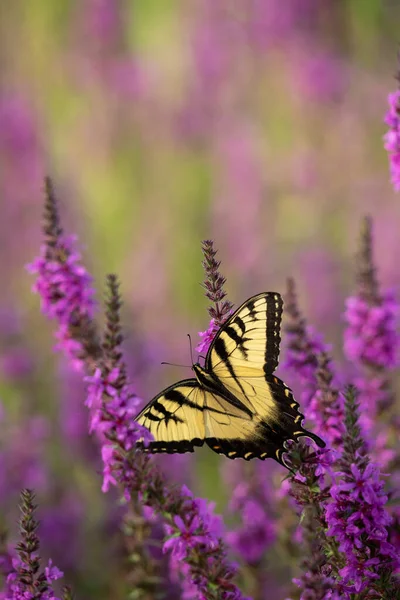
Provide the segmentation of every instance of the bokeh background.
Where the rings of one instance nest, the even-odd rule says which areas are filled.
[[[374,222],[376,260],[382,285],[396,288],[400,281],[398,265],[400,203],[390,185],[387,160],[382,141],[388,92],[394,90],[400,19],[400,4],[387,0],[59,0],[0,2],[0,378],[1,409],[0,500],[1,525],[15,533],[16,504],[20,487],[33,486],[38,494],[44,551],[65,571],[78,597],[118,598],[118,574],[120,567],[119,508],[114,498],[102,495],[97,444],[88,437],[84,387],[79,377],[53,349],[52,328],[39,313],[39,297],[31,295],[32,278],[23,268],[38,252],[41,240],[42,184],[44,173],[53,177],[58,193],[65,230],[78,234],[87,268],[94,274],[99,304],[103,299],[104,276],[116,271],[123,282],[126,361],[139,396],[149,400],[161,387],[189,373],[183,368],[160,366],[160,361],[191,364],[187,332],[197,344],[197,332],[208,328],[207,302],[202,291],[201,239],[215,239],[230,300],[237,305],[256,292],[272,290],[284,293],[287,276],[296,278],[303,311],[341,359],[344,298],[354,290],[354,260],[361,218],[370,213]],[[204,449],[193,455],[163,462],[172,479],[187,483],[197,493],[217,502],[217,509],[223,511],[229,496],[228,478],[221,476],[221,459]],[[98,567],[107,561],[108,571]]]

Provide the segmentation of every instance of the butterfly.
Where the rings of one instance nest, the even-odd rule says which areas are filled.
[[[244,302],[228,319],[217,332],[208,350],[203,368],[198,362],[192,365],[195,377],[179,381],[159,393],[136,417],[136,421],[150,430],[153,440],[146,446],[139,442],[144,452],[159,453],[176,453],[193,452],[195,447],[206,443],[212,450],[229,458],[264,459],[271,457],[287,468],[283,456],[287,449],[285,445],[288,440],[296,441],[303,436],[310,438],[321,448],[326,445],[318,436],[302,427],[303,416],[291,390],[273,373],[278,365],[280,342],[280,328],[283,306],[282,298],[278,293],[266,292],[254,296]]]

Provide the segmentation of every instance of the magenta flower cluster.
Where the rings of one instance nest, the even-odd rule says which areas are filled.
[[[215,336],[215,335],[219,328],[214,318],[211,318],[210,323],[208,329],[203,332],[199,332],[199,337],[200,335],[201,340],[195,349],[199,353],[207,353],[208,350]]]
[[[190,575],[188,561],[193,552],[208,555],[209,569],[218,569],[219,565],[215,555],[221,552],[221,538],[223,534],[223,525],[221,517],[214,514],[212,504],[203,499],[195,498],[192,492],[184,485],[181,492],[184,499],[182,507],[182,514],[174,517],[173,525],[165,524],[166,539],[163,545],[163,552],[171,552],[171,568],[178,573],[183,585],[183,597],[187,599],[208,598],[208,584],[206,576],[199,574],[196,578],[196,585],[193,585],[193,581]],[[230,569],[220,581],[222,597],[227,600],[245,600],[238,588],[232,584],[231,579],[237,572],[233,564]]]
[[[90,432],[96,432],[102,441],[101,453],[103,462],[103,481],[102,490],[106,493],[110,487],[125,481],[125,495],[129,498],[129,483],[132,475],[131,471],[116,452],[115,443],[126,453],[130,452],[141,439],[145,445],[152,439],[150,432],[135,421],[134,417],[138,412],[142,401],[125,384],[122,388],[117,385],[120,375],[120,369],[116,367],[109,372],[96,368],[95,375],[86,377],[88,384],[88,395],[86,403],[92,411],[90,426]],[[108,400],[103,403],[104,397]]]
[[[29,591],[29,587],[21,581],[20,577],[24,570],[24,565],[19,557],[14,557],[12,560],[12,570],[7,577],[7,591],[4,596],[0,596],[5,600],[36,600],[38,597],[41,600],[61,600],[55,594],[52,588],[52,583],[63,577],[64,574],[58,568],[52,564],[52,560],[50,558],[44,570],[44,574],[43,578],[46,585],[44,590],[40,591],[38,596],[38,591]]]
[[[348,585],[348,592],[355,593],[370,589],[373,581],[379,579],[380,575],[386,571],[395,570],[400,566],[400,555],[398,551],[388,540],[388,527],[392,520],[385,508],[387,497],[384,491],[384,483],[376,465],[370,464],[359,466],[352,464],[349,473],[336,473],[335,482],[331,489],[332,501],[326,507],[327,535],[335,536],[339,545],[339,550],[346,556],[346,564],[339,572],[344,584]]]
[[[351,362],[368,364],[384,368],[394,368],[398,363],[398,356],[399,342],[396,329],[399,306],[392,292],[386,294],[378,305],[371,305],[359,296],[351,296],[346,302],[345,318],[348,325],[345,331],[344,342],[344,351]]]
[[[232,499],[229,506],[231,513],[240,515],[240,526],[226,534],[226,539],[232,547],[237,555],[242,557],[247,564],[257,564],[277,539],[276,525],[272,517],[273,495],[271,487],[265,478],[265,472],[253,476],[252,485],[242,479],[237,482],[233,492]]]
[[[395,92],[388,95],[389,109],[385,117],[385,122],[389,127],[389,131],[384,136],[384,146],[389,156],[391,179],[393,186],[396,191],[400,191],[400,91],[398,90]]]
[[[82,344],[71,336],[71,329],[84,319],[91,319],[94,314],[95,305],[93,288],[91,287],[92,279],[81,262],[81,255],[76,251],[75,246],[76,237],[60,235],[56,241],[56,245],[49,249],[49,245],[43,245],[41,249],[41,255],[27,266],[28,271],[36,275],[36,281],[32,290],[40,295],[42,312],[49,318],[58,322],[58,328],[56,336],[58,340],[57,348],[66,353],[72,360],[75,367],[80,370],[82,366],[79,356],[82,350]]]

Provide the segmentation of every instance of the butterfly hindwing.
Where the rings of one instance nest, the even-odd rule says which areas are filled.
[[[207,408],[217,406],[223,413],[223,417],[211,411],[206,410],[204,414],[206,431],[206,443],[214,451],[231,459],[240,458],[247,460],[254,458],[265,459],[271,457],[283,464],[282,459],[283,448],[281,439],[277,440],[273,433],[266,427],[262,426],[245,412],[235,407],[225,398],[214,393],[209,393],[206,397]]]

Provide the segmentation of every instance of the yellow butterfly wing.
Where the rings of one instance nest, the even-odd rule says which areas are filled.
[[[242,435],[237,438],[235,442],[231,439],[229,453],[225,452],[222,431],[215,444],[221,447],[223,452],[231,458],[238,456],[248,459],[255,457],[264,458],[271,456],[282,463],[282,455],[285,451],[285,441],[296,440],[302,436],[310,437],[322,448],[325,444],[320,438],[302,427],[303,415],[298,411],[299,405],[294,399],[291,390],[278,378],[272,374],[278,364],[280,339],[280,330],[283,302],[280,294],[268,292],[259,294],[246,301],[228,320],[217,333],[207,353],[204,371],[215,378],[218,391],[222,396],[232,402],[239,401],[243,408],[242,415],[246,422],[250,419]]]

